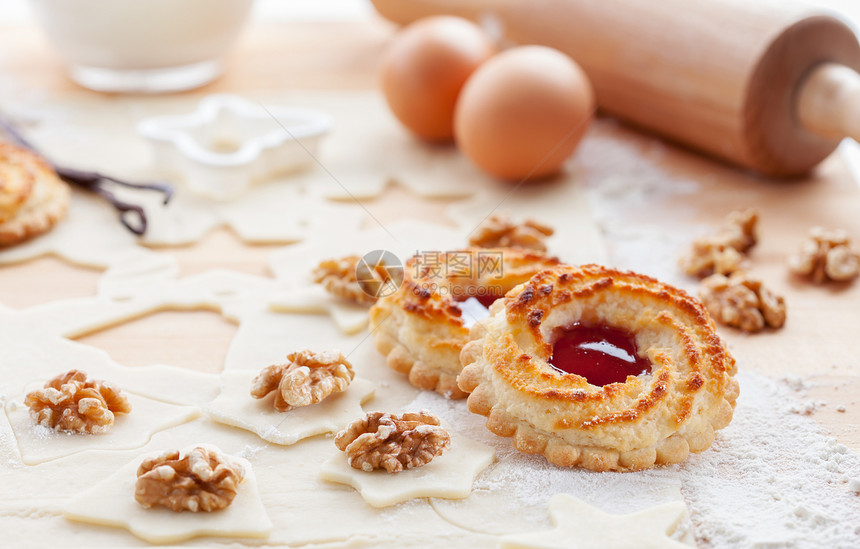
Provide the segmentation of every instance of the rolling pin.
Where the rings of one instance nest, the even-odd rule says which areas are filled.
[[[835,17],[810,14],[808,8],[785,1],[715,0],[420,0],[372,0],[380,14],[402,25],[435,13],[457,15],[479,22],[493,21],[501,30],[505,39],[516,44],[542,44],[567,53],[583,67],[594,87],[598,104],[603,111],[676,142],[767,175],[785,177],[805,174],[831,153],[845,136],[860,140],[860,44],[851,28]]]

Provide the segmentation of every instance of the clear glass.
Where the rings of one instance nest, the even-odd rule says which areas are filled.
[[[110,92],[141,92],[156,93],[186,90],[206,84],[221,74],[222,61],[239,34],[253,5],[253,0],[31,0],[35,13],[58,56],[63,59],[72,78],[81,85],[94,90]]]
[[[72,64],[68,68],[72,79],[80,85],[95,91],[116,92],[164,93],[192,89],[205,85],[219,76],[222,71],[222,62],[214,60],[173,67],[149,69],[124,69],[96,67]]]

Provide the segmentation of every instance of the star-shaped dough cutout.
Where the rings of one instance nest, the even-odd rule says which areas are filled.
[[[205,409],[211,418],[221,423],[250,431],[267,441],[281,445],[291,445],[305,438],[340,431],[351,421],[363,414],[362,404],[372,398],[375,388],[371,382],[358,378],[354,379],[345,391],[330,396],[321,402],[284,412],[277,411],[273,406],[274,392],[262,399],[253,399],[250,394],[252,382],[258,371],[236,370],[222,373],[222,393]]]
[[[99,434],[71,434],[57,431],[35,424],[23,402],[24,393],[6,403],[5,410],[16,439],[23,463],[33,465],[90,450],[105,450],[116,451],[143,447],[155,433],[192,420],[200,416],[200,409],[196,407],[174,405],[131,393],[126,394],[132,409],[131,413],[118,415],[113,426],[109,431]]]
[[[450,206],[454,203],[460,202],[463,198],[437,197],[428,197],[419,195],[411,188],[398,181],[391,181],[377,196],[357,200],[367,211],[368,215],[361,227],[366,230],[370,230],[382,225],[389,225],[401,220],[416,220],[431,223],[443,224],[449,227],[457,226],[450,218],[447,213]]]
[[[451,446],[447,451],[424,466],[395,473],[389,473],[383,470],[376,470],[369,472],[352,468],[349,464],[345,453],[339,452],[323,464],[320,471],[321,478],[326,481],[346,484],[355,488],[366,502],[374,507],[385,507],[416,498],[432,497],[454,499],[469,497],[475,478],[494,461],[495,453],[491,447],[471,440],[453,431],[443,422],[451,437]]]
[[[569,494],[556,494],[549,501],[549,513],[552,523],[556,526],[553,530],[504,536],[500,541],[500,548],[508,549],[689,549],[688,545],[669,537],[683,519],[687,509],[683,502],[674,501],[627,515],[614,515],[602,511]]]
[[[330,294],[321,286],[307,281],[301,287],[289,290],[285,290],[274,294],[269,304],[271,311],[304,314],[328,314],[344,334],[352,335],[359,332],[367,326],[368,320],[368,306],[354,303],[339,298]]]
[[[232,503],[226,509],[210,513],[174,512],[164,508],[145,509],[134,500],[137,467],[145,458],[157,456],[162,452],[155,452],[135,459],[91,488],[72,498],[63,506],[63,513],[67,519],[86,523],[124,528],[136,536],[149,542],[158,544],[173,543],[199,536],[215,536],[257,538],[266,538],[273,527],[259,494],[258,484],[250,462],[243,458],[232,457],[244,466],[245,476]],[[183,449],[182,455],[195,446],[212,446],[200,444]]]

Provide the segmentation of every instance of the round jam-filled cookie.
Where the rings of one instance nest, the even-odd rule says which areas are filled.
[[[47,162],[31,151],[8,143],[0,143],[0,247],[14,245],[44,233],[51,229],[65,215],[70,197],[70,191],[66,183],[60,179]]]
[[[462,349],[459,387],[469,394],[468,407],[473,412],[487,417],[487,428],[498,435],[514,438],[514,446],[522,452],[542,454],[553,464],[602,471],[630,471],[683,461],[690,452],[701,452],[710,446],[717,430],[729,425],[739,390],[735,362],[715,332],[715,326],[701,303],[681,290],[642,275],[591,265],[576,268],[564,266],[539,273],[490,307],[490,319],[472,328],[470,342]]]
[[[459,357],[463,345],[469,341],[470,326],[483,321],[487,314],[487,307],[512,288],[524,282],[540,271],[558,265],[559,260],[542,254],[514,248],[484,249],[471,249],[443,252],[425,252],[412,257],[406,263],[403,283],[393,294],[379,299],[370,311],[370,322],[377,349],[387,357],[387,363],[392,369],[408,375],[409,381],[418,388],[436,391],[449,398],[458,399],[467,396],[458,388],[456,380],[461,368]]]

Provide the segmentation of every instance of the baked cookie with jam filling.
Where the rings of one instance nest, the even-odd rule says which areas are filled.
[[[466,398],[456,381],[461,368],[459,357],[462,348],[468,341],[471,326],[482,321],[487,316],[487,307],[517,285],[526,281],[538,272],[560,264],[556,258],[518,248],[480,249],[470,248],[462,250],[416,254],[406,262],[403,283],[394,293],[380,299],[370,310],[370,323],[377,349],[387,357],[387,363],[392,369],[407,375],[410,382],[418,388],[434,390],[450,399]]]
[[[730,424],[738,392],[735,361],[715,331],[715,326],[703,304],[683,291],[643,275],[592,265],[578,267],[562,266],[539,273],[491,306],[489,319],[471,328],[471,340],[461,351],[462,370],[458,380],[461,391],[469,393],[468,406],[471,411],[487,417],[487,429],[501,436],[513,437],[515,447],[522,452],[542,454],[553,464],[602,471],[631,471],[680,462],[692,452],[703,452],[713,442],[716,431]]]

